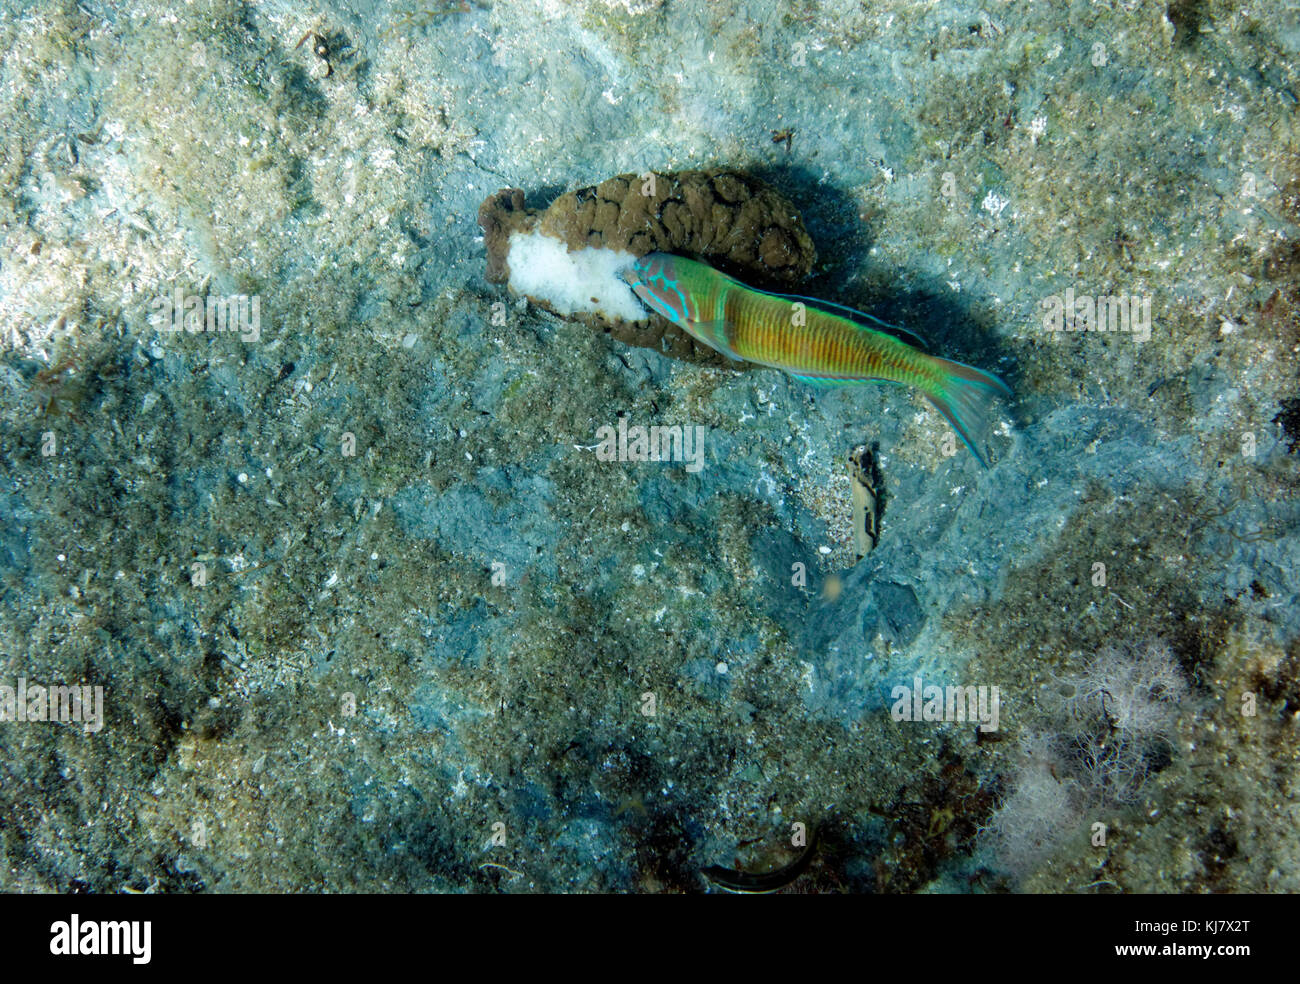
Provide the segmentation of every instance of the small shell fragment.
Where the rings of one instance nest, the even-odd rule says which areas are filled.
[[[878,467],[871,449],[865,445],[859,445],[849,453],[849,466],[853,503],[853,531],[856,559],[860,560],[877,545],[879,533]]]

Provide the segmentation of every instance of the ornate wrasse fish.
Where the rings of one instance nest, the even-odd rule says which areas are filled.
[[[828,302],[761,291],[747,286],[704,263],[672,254],[650,253],[636,261],[621,274],[644,304],[700,341],[730,358],[782,369],[799,380],[816,385],[844,385],[883,381],[916,387],[940,411],[982,465],[988,465],[980,446],[989,426],[992,401],[997,396],[1011,396],[1011,390],[995,376],[964,364],[932,356],[890,333],[899,331],[863,313]]]

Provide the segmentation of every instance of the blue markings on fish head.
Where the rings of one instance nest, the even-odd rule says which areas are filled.
[[[638,259],[622,273],[622,278],[631,286],[638,297],[647,307],[676,325],[682,325],[689,320],[691,310],[688,298],[674,275],[672,255],[660,253],[651,253]]]

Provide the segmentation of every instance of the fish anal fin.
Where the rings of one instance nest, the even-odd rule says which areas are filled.
[[[857,385],[874,383],[904,385],[895,380],[885,378],[869,376],[856,376],[850,377],[801,374],[787,370],[788,374],[793,378],[806,384],[821,387]]]

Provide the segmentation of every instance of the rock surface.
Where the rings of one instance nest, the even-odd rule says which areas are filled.
[[[791,823],[826,824],[825,842],[796,891],[1300,892],[1300,773],[1295,767],[1300,681],[1300,160],[1300,30],[1287,4],[918,4],[909,0],[519,0],[515,2],[33,0],[0,8],[0,229],[0,681],[104,686],[104,728],[0,721],[0,889],[28,891],[705,891],[707,866],[787,864]],[[925,333],[934,351],[1003,375],[1015,389],[986,470],[957,448],[940,416],[903,388],[810,389],[775,371],[726,372],[677,360],[532,308],[490,280],[479,206],[498,189],[526,189],[537,206],[591,186],[562,235],[585,236],[600,209],[620,215],[633,184],[595,195],[607,176],[722,168],[755,174],[797,207],[819,253],[769,254],[778,283]],[[1025,784],[1024,737],[1060,727],[1051,689],[1109,649],[1124,650],[1162,639],[1189,688],[1138,799],[1097,818]],[[895,721],[894,689],[922,684],[1000,687],[1000,732],[983,735],[971,720]],[[260,334],[171,332],[151,320],[153,301],[176,290],[200,300],[244,293],[261,299]],[[705,465],[596,458],[598,428],[702,426]],[[1149,299],[1152,332],[1047,330],[1043,304],[1066,295]],[[883,507],[878,547],[854,564],[846,452],[876,445]],[[1050,824],[1048,850],[1012,865],[980,834],[1020,782],[1019,841]],[[500,224],[536,219],[513,194],[497,203]],[[736,263],[764,261],[761,238],[747,240]],[[683,199],[677,232],[701,231]]]

